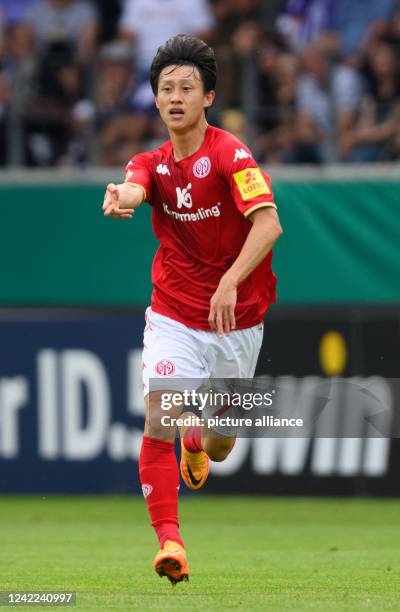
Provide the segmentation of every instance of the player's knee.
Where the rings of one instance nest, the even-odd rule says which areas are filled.
[[[173,439],[175,434],[174,431],[171,431],[162,424],[161,419],[158,415],[155,416],[147,417],[145,423],[144,434],[148,437],[156,439]]]

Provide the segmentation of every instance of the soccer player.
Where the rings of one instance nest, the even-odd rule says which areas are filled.
[[[216,64],[213,50],[197,37],[178,35],[159,48],[150,68],[150,79],[157,107],[171,139],[156,150],[135,155],[127,165],[125,183],[107,185],[103,206],[104,214],[117,219],[130,219],[136,208],[146,202],[152,206],[153,228],[160,245],[154,259],[152,271],[153,292],[150,306],[146,312],[143,358],[143,380],[146,409],[145,428],[139,462],[139,474],[151,521],[160,542],[160,550],[155,557],[154,569],[161,576],[167,576],[172,584],[188,579],[189,572],[185,548],[179,532],[178,513],[179,474],[174,448],[175,426],[162,426],[161,404],[163,384],[170,390],[174,379],[253,378],[262,339],[264,315],[270,303],[275,301],[276,278],[271,269],[272,247],[282,232],[268,176],[258,167],[249,149],[232,135],[207,123],[206,113],[215,98]],[[217,434],[211,436],[200,425],[181,428],[181,475],[187,486],[194,490],[203,486],[208,474],[210,460],[223,461],[232,449],[236,439]],[[157,388],[149,389],[150,379],[158,381]]]

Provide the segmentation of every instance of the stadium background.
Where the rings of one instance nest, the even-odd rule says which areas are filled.
[[[124,163],[134,151],[153,146],[163,137],[144,75],[154,45],[176,30],[199,32],[216,47],[222,79],[212,121],[235,132],[251,145],[259,162],[271,173],[284,231],[273,261],[279,278],[279,303],[267,314],[265,340],[257,372],[284,379],[296,396],[309,377],[378,377],[393,417],[393,432],[397,431],[397,387],[388,383],[398,372],[400,277],[398,214],[399,175],[396,160],[399,132],[399,10],[396,2],[367,2],[362,13],[350,2],[355,18],[350,24],[343,18],[344,5],[316,0],[301,2],[220,1],[196,3],[195,19],[175,0],[164,11],[155,2],[95,3],[67,0],[44,3],[31,0],[17,4],[3,1],[0,56],[2,145],[0,187],[2,210],[0,253],[3,262],[0,289],[0,428],[1,492],[138,492],[135,462],[138,457],[143,410],[140,388],[140,351],[144,309],[151,294],[150,267],[156,244],[152,235],[149,210],[139,210],[132,222],[118,224],[102,218],[99,207],[106,182],[121,180]],[[346,438],[338,407],[337,424],[331,438],[304,442],[299,448],[279,442],[241,440],[228,462],[215,466],[208,491],[288,493],[398,494],[398,448],[395,440]],[[142,31],[134,26],[138,17],[147,18]]]
[[[346,417],[354,407],[350,396],[333,397],[331,438],[239,440],[229,460],[214,466],[205,490],[196,495],[186,494],[182,506],[187,539],[205,554],[210,533],[216,542],[215,561],[209,561],[222,582],[211,582],[194,557],[200,588],[209,593],[208,609],[226,592],[249,609],[265,609],[266,596],[274,609],[395,609],[398,598],[398,504],[380,499],[399,495],[398,386],[400,335],[399,179],[400,13],[396,0],[197,0],[187,15],[180,0],[166,2],[130,0],[86,2],[82,0],[0,0],[0,20],[0,588],[75,588],[87,594],[87,609],[150,609],[155,602],[152,576],[148,576],[149,531],[136,471],[143,421],[140,372],[143,313],[151,295],[150,269],[155,247],[148,207],[138,211],[132,221],[118,223],[102,217],[101,205],[106,182],[122,180],[124,164],[134,152],[155,146],[166,136],[156,116],[144,74],[158,42],[181,30],[198,33],[215,46],[220,66],[220,89],[210,122],[230,130],[247,142],[272,178],[284,231],[274,255],[279,301],[266,315],[265,339],[257,371],[287,385],[288,405],[301,399],[310,382],[324,380],[333,387],[338,376],[374,388],[389,414],[393,438],[363,436],[366,420],[361,408],[354,425],[361,435],[346,437]],[[227,542],[236,547],[246,542],[241,560],[224,555]],[[333,500],[333,496],[381,498],[375,502]],[[125,598],[120,606],[111,591],[119,584]],[[103,498],[82,498],[72,494],[102,494]],[[122,581],[122,566],[134,570]],[[252,592],[262,598],[251,608]],[[197,610],[195,600],[179,600]],[[140,599],[132,603],[132,584]]]

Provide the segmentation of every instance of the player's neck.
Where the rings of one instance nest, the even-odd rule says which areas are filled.
[[[179,161],[194,154],[202,145],[204,141],[205,135],[208,125],[204,117],[204,120],[193,128],[184,133],[177,133],[173,131],[170,132],[170,137],[173,148],[174,160]]]

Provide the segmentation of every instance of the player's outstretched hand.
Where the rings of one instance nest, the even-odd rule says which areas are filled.
[[[119,207],[120,201],[120,197],[119,186],[112,183],[107,185],[107,186],[104,198],[103,207],[104,216],[109,216],[116,219],[128,219],[132,218],[134,211],[133,209],[123,209]]]
[[[235,310],[237,299],[237,289],[235,285],[224,276],[221,280],[217,289],[210,301],[210,308],[208,320],[210,325],[211,330],[218,333],[218,335],[222,336],[235,329],[236,325],[235,316]]]

